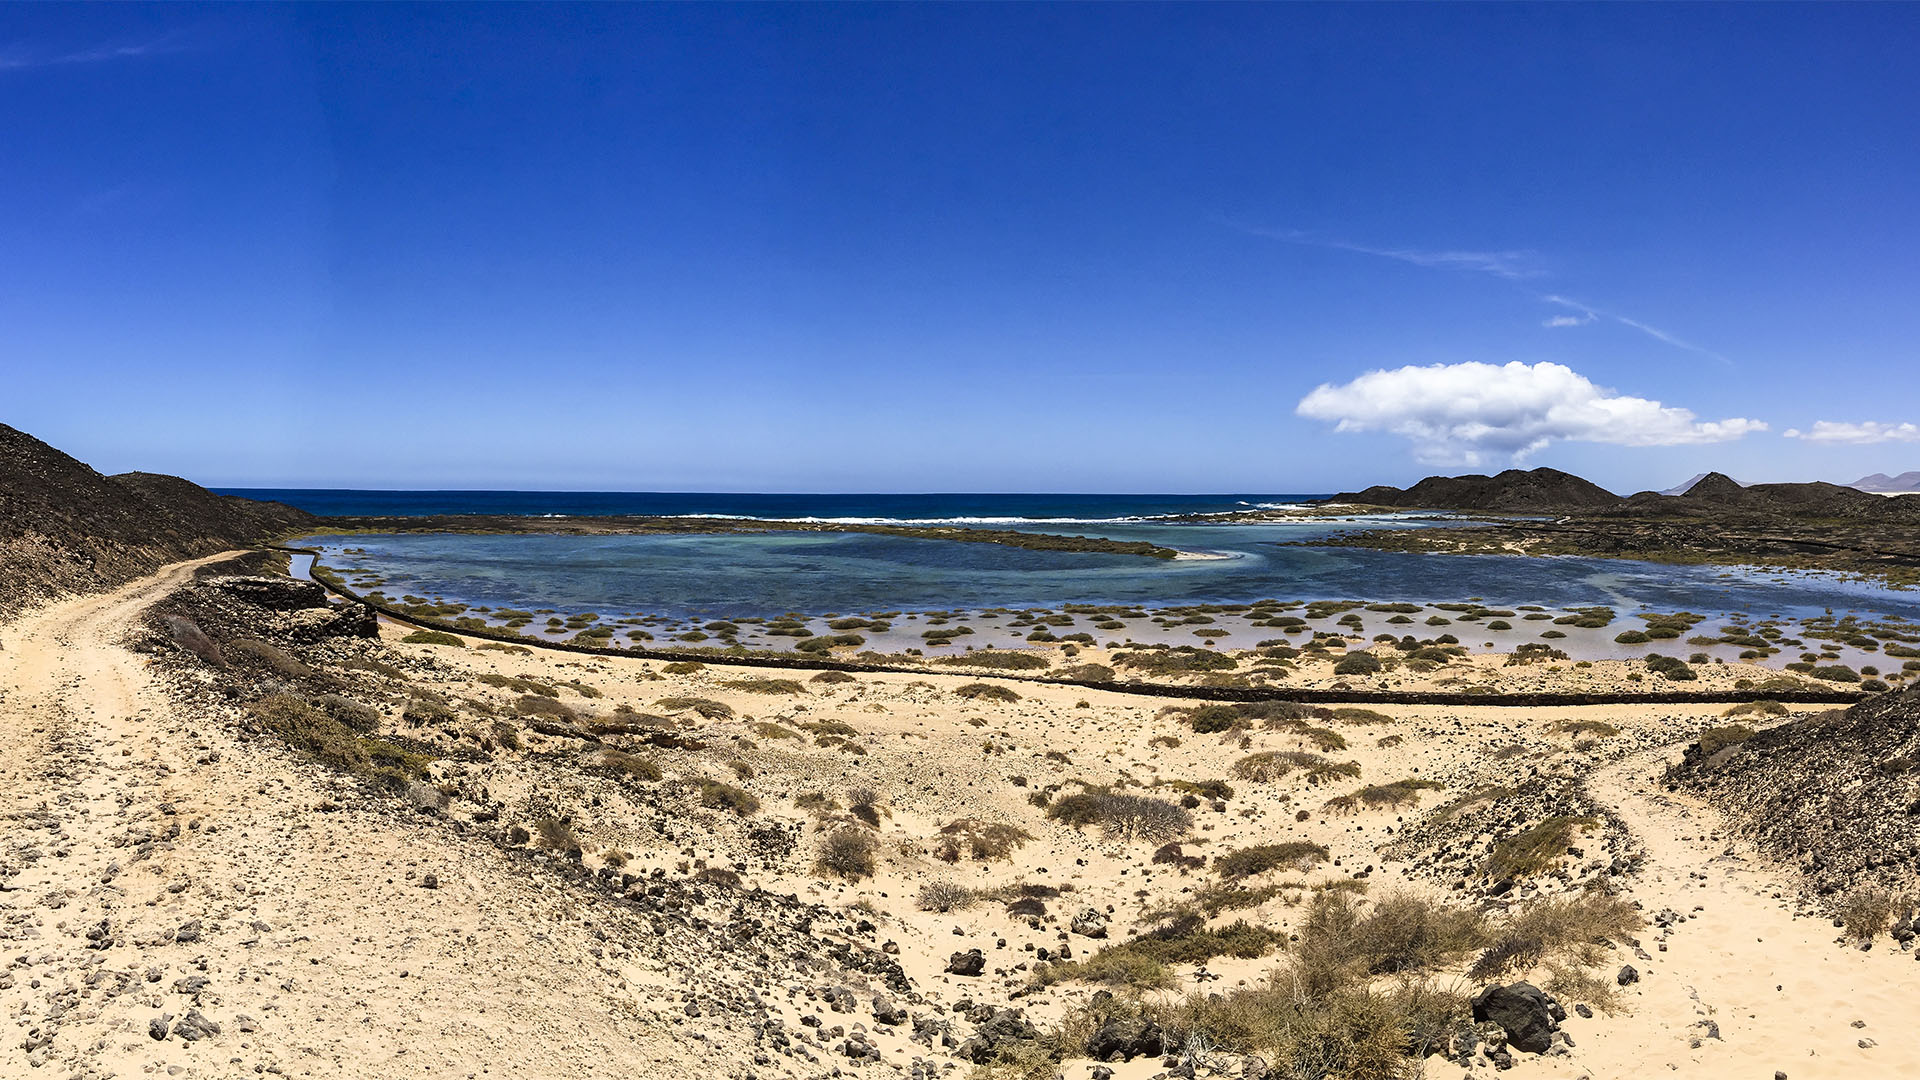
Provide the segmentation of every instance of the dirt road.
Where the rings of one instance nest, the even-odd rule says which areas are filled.
[[[189,562],[106,594],[64,601],[0,628],[0,1013],[14,1021],[0,1051],[0,1075],[564,1076],[678,1076],[709,1036],[650,1006],[666,995],[635,990],[660,978],[643,963],[613,961],[563,886],[481,844],[375,810],[356,809],[350,793],[279,746],[241,742],[226,724],[176,714],[144,658],[118,644],[143,609],[193,573]]]

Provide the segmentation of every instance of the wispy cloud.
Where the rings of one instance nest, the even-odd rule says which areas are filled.
[[[1295,245],[1357,253],[1432,269],[1480,273],[1515,282],[1549,276],[1536,252],[1528,250],[1439,250],[1376,246],[1323,237],[1302,230],[1265,228],[1227,221],[1230,226],[1248,234]],[[1557,293],[1538,296],[1539,301],[1565,309],[1544,319],[1542,325],[1549,328],[1570,328],[1606,321],[1626,326],[1669,346],[1701,355],[1729,365],[1733,362],[1721,354],[1685,340],[1659,327],[1619,314],[1600,310]]]
[[[1569,327],[1583,325],[1604,319],[1631,328],[1670,346],[1702,355],[1725,364],[1731,364],[1730,360],[1723,355],[1689,342],[1659,328],[1629,317],[1596,309],[1586,304],[1558,294],[1548,294],[1541,297],[1542,302],[1559,306],[1576,313],[1572,315],[1558,315],[1548,318],[1543,325],[1550,327]]]
[[[0,71],[97,64],[183,51],[186,46],[180,35],[171,33],[143,42],[103,44],[75,51],[55,52],[34,49],[21,45],[0,46]]]
[[[1250,234],[1297,245],[1343,251],[1390,259],[1422,267],[1483,273],[1512,280],[1543,276],[1545,272],[1537,266],[1535,253],[1522,250],[1490,251],[1468,250],[1437,250],[1377,247],[1320,237],[1298,230],[1278,230],[1241,226]]]
[[[1911,422],[1889,423],[1871,421],[1858,423],[1850,422],[1817,421],[1810,430],[1789,429],[1783,434],[1789,438],[1801,439],[1809,442],[1866,445],[1891,442],[1920,442],[1920,426]]]
[[[1597,321],[1597,317],[1591,313],[1585,313],[1578,315],[1569,315],[1565,314],[1553,315],[1544,320],[1542,325],[1549,328],[1564,328],[1585,325]]]

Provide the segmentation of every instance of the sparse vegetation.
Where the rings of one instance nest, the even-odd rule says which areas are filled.
[[[1009,687],[983,682],[974,682],[957,687],[953,692],[959,697],[970,700],[995,701],[1009,703],[1021,700],[1021,696]]]
[[[877,846],[870,831],[856,826],[844,826],[828,833],[821,843],[816,862],[816,870],[822,874],[855,881],[871,876],[875,870]]]
[[[962,818],[949,823],[940,830],[936,855],[944,861],[956,862],[964,855],[980,861],[1007,858],[1014,851],[1032,839],[1032,834],[1016,826],[974,818]]]

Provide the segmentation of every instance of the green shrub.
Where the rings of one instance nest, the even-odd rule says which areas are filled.
[[[797,680],[780,678],[748,678],[725,681],[721,683],[723,687],[741,692],[768,695],[796,695],[806,693],[805,689]]]
[[[1348,654],[1335,665],[1333,674],[1345,676],[1378,674],[1384,669],[1380,660],[1370,652],[1361,651]]]
[[[1697,744],[1703,756],[1710,757],[1726,747],[1742,743],[1753,737],[1755,730],[1749,726],[1744,724],[1715,725],[1704,729],[1700,733]]]
[[[248,712],[258,724],[329,767],[387,784],[394,788],[403,787],[406,781],[425,777],[432,757],[379,738],[360,734],[340,720],[292,694],[278,693],[257,700],[248,706]]]
[[[708,809],[724,809],[742,817],[750,816],[760,809],[759,799],[744,790],[717,780],[702,778],[695,781],[700,804]]]
[[[465,641],[456,635],[440,631],[421,629],[408,634],[399,640],[405,643],[465,647]]]
[[[957,655],[940,657],[935,663],[947,665],[1013,670],[1039,670],[1051,667],[1051,660],[1037,652],[980,650]]]
[[[1547,818],[1527,830],[1495,842],[1483,868],[1488,877],[1499,879],[1528,877],[1552,869],[1566,855],[1576,829],[1583,831],[1598,827],[1601,821],[1591,817],[1557,816]]]
[[[1009,703],[1021,700],[1021,696],[1010,688],[1003,686],[982,682],[974,682],[955,688],[954,693],[963,699],[993,701]]]
[[[1303,871],[1320,862],[1326,861],[1331,855],[1325,846],[1307,841],[1289,841],[1276,844],[1259,845],[1233,851],[1215,858],[1213,868],[1216,875],[1226,880],[1239,880],[1277,870]]]

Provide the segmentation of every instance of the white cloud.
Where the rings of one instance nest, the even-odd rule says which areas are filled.
[[[1596,316],[1590,312],[1583,315],[1558,315],[1552,316],[1545,320],[1542,325],[1549,328],[1562,328],[1586,325],[1596,321]]]
[[[1549,362],[1494,364],[1471,362],[1371,371],[1343,385],[1322,384],[1300,401],[1295,412],[1306,418],[1334,422],[1339,432],[1385,431],[1411,440],[1417,459],[1432,464],[1478,464],[1489,455],[1520,459],[1556,441],[1579,441],[1629,446],[1660,446],[1724,442],[1767,429],[1766,423],[1742,418],[1701,422],[1691,411],[1647,399],[1614,394],[1563,365]]]
[[[1909,422],[1895,424],[1876,422],[1851,423],[1847,422],[1818,421],[1808,430],[1789,429],[1784,433],[1786,437],[1821,443],[1836,443],[1860,445],[1891,442],[1920,442],[1920,425]]]

